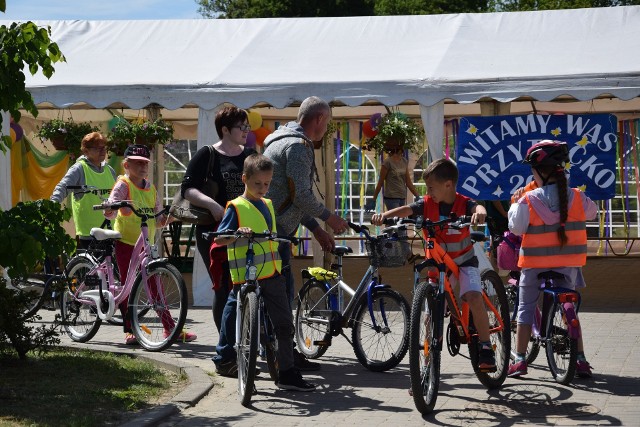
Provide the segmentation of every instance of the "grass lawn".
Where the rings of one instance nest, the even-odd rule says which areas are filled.
[[[0,426],[87,426],[118,425],[125,416],[128,420],[133,412],[166,402],[180,391],[187,383],[187,378],[156,367],[149,362],[121,355],[81,350],[57,349],[43,355],[29,354],[29,360],[5,359],[0,360]]]

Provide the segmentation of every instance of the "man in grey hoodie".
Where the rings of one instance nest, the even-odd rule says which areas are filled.
[[[349,226],[345,220],[327,209],[322,201],[316,198],[313,189],[319,179],[314,159],[314,148],[320,148],[331,116],[331,110],[327,102],[317,97],[313,96],[304,100],[299,108],[297,120],[280,127],[265,139],[265,150],[263,154],[274,162],[274,172],[267,196],[272,200],[276,215],[277,230],[279,234],[293,235],[301,224],[310,230],[324,251],[330,251],[336,246],[332,236],[321,227],[315,218],[324,221],[338,234],[345,232]],[[279,248],[289,299],[292,305],[294,293],[294,283],[290,268],[291,251],[289,244],[281,244]],[[295,353],[296,367],[301,370],[319,370],[319,365],[302,359],[300,353]]]

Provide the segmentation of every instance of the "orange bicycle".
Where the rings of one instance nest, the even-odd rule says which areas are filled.
[[[477,368],[479,340],[468,305],[464,300],[460,304],[452,289],[449,277],[459,278],[459,268],[443,246],[436,241],[436,232],[446,228],[459,229],[470,226],[468,217],[453,217],[434,222],[420,218],[416,220],[406,219],[400,220],[408,224],[415,224],[416,233],[423,228],[426,236],[425,245],[425,260],[415,266],[415,285],[410,320],[409,362],[412,395],[417,409],[423,414],[431,412],[435,405],[439,389],[441,356],[445,318],[450,317],[446,333],[447,345],[450,355],[458,355],[461,344],[468,344],[471,363],[476,375],[482,384],[491,389],[500,387],[506,379],[510,354],[511,335],[509,325],[509,310],[507,297],[501,280],[494,271],[485,272],[481,277],[484,300],[489,319],[490,339],[496,358],[496,372],[484,372]],[[472,240],[480,241],[484,240],[484,234],[472,232]],[[427,277],[422,277],[421,272],[428,269]]]

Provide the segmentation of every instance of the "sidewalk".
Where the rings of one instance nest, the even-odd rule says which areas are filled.
[[[256,384],[259,394],[252,399],[253,409],[241,407],[236,394],[237,380],[214,376],[214,388],[193,407],[187,408],[162,422],[160,426],[201,426],[205,425],[238,426],[293,426],[320,423],[324,425],[392,425],[403,426],[424,425],[425,421],[443,425],[608,425],[639,426],[640,420],[640,313],[636,312],[604,313],[587,310],[581,314],[585,337],[587,356],[595,371],[595,378],[588,380],[576,379],[571,386],[563,386],[554,382],[549,372],[543,351],[529,370],[529,375],[521,380],[508,379],[501,389],[489,392],[475,378],[465,348],[455,358],[443,352],[441,383],[435,412],[424,419],[415,409],[412,398],[407,391],[409,386],[408,357],[395,369],[386,373],[371,373],[358,364],[352,349],[343,337],[336,338],[333,345],[321,359],[322,370],[305,375],[319,386],[316,392],[309,393],[280,391],[269,379],[263,363],[263,373]],[[173,363],[192,365],[208,372],[215,372],[211,359],[217,336],[209,308],[190,308],[186,327],[198,334],[197,342],[176,344],[155,356]],[[124,335],[120,327],[103,324],[98,333],[86,346],[103,349],[107,346],[144,355],[150,353],[123,345]],[[75,346],[65,335],[62,344]]]

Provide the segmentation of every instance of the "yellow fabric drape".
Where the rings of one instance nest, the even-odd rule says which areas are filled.
[[[20,142],[15,144],[11,152],[12,182],[12,199],[13,205],[17,204],[20,200],[20,193],[24,188],[29,199],[33,200],[49,198],[58,182],[63,178],[68,169],[69,163],[69,157],[65,156],[65,160],[47,168],[43,168],[39,166],[32,152],[25,149],[24,143]]]

